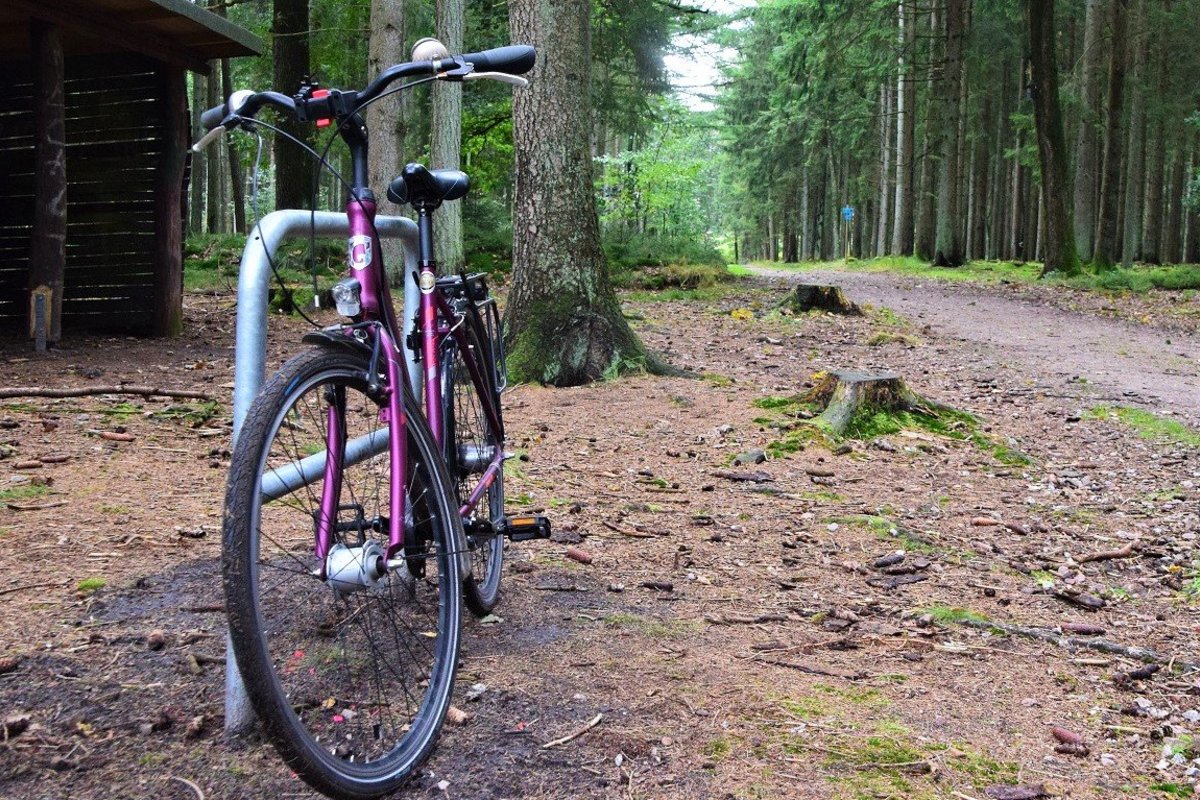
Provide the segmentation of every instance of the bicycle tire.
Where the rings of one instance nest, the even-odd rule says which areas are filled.
[[[465,453],[493,452],[504,447],[502,430],[493,430],[457,341],[450,336],[442,355],[443,448],[453,487],[460,506],[465,503],[480,476],[477,458],[464,457]],[[472,567],[463,582],[464,598],[468,609],[479,618],[492,612],[499,599],[503,559],[503,538],[498,532],[504,518],[503,470],[487,489],[486,500],[480,500],[476,510],[486,510],[486,525],[473,526],[471,521],[482,516],[477,512],[464,522]],[[474,348],[476,362],[482,371],[490,401],[500,416],[499,394],[496,390],[489,343],[481,334],[481,326],[476,315],[468,309],[463,320],[468,347]]]
[[[352,592],[339,591],[311,571],[319,567],[314,551],[314,522],[327,472],[271,502],[263,502],[265,481],[283,475],[298,459],[326,452],[325,426],[330,418],[342,421],[347,440],[387,429],[379,420],[384,401],[367,390],[367,359],[355,353],[316,348],[289,361],[264,388],[247,414],[233,455],[225,505],[223,575],[233,648],[253,707],[278,753],[309,785],[330,796],[355,800],[378,797],[398,790],[432,751],[449,705],[456,672],[461,629],[460,568],[461,525],[439,452],[418,410],[406,392],[407,446],[406,527],[423,545],[406,547],[407,568],[389,570],[372,589]],[[390,464],[386,447],[382,453],[341,463],[337,538],[370,560],[370,541],[387,548]]]

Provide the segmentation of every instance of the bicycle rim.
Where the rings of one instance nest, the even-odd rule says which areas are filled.
[[[375,797],[395,790],[431,751],[450,701],[459,642],[458,560],[453,555],[457,521],[430,437],[409,411],[405,525],[420,544],[405,550],[408,567],[393,570],[361,590],[336,589],[319,577],[321,567],[314,554],[314,532],[324,481],[334,473],[318,470],[313,481],[270,501],[258,490],[274,478],[294,474],[296,463],[326,453],[326,427],[332,418],[343,424],[348,443],[387,433],[378,403],[366,394],[365,361],[349,354],[318,351],[294,358],[266,388],[247,417],[234,458],[226,507],[226,588],[233,643],[254,707],[278,750],[301,777],[323,792],[340,797]],[[390,470],[386,447],[379,453],[340,467],[341,488],[334,549],[345,548],[340,559],[349,575],[387,548]]]

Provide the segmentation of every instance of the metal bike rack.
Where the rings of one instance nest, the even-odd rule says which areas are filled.
[[[280,210],[263,217],[255,226],[245,246],[239,271],[237,300],[234,389],[233,394],[233,438],[235,443],[246,414],[265,381],[269,289],[272,276],[271,262],[282,242],[315,231],[316,237],[349,237],[349,222],[345,213]],[[416,223],[405,217],[377,216],[374,223],[380,238],[400,238],[404,247],[404,308],[401,321],[415,319],[420,299],[419,290],[408,276],[417,272],[418,233]],[[226,647],[225,730],[228,735],[242,732],[253,726],[255,719],[227,632]],[[268,492],[284,493],[293,485],[302,485],[308,474],[319,474],[325,462],[322,455],[297,463],[295,476],[276,481],[280,486],[263,488]],[[347,443],[364,457],[387,447],[387,436],[367,437],[370,441]],[[410,382],[415,392],[420,384],[419,365],[413,362],[411,351],[403,349]]]

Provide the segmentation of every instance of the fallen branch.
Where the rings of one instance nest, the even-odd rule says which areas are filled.
[[[602,714],[598,714],[581,728],[572,733],[546,743],[542,747],[542,749],[549,749],[569,742],[579,737],[600,723],[602,719]]]
[[[1119,644],[1105,639],[1083,638],[1060,635],[1051,630],[985,620],[961,619],[954,622],[965,626],[983,630],[998,630],[1009,635],[1017,635],[1044,641],[1066,649],[1084,648],[1121,656],[1148,663],[1165,664],[1169,663],[1180,668],[1184,672],[1200,671],[1200,665],[1164,656],[1151,649]]]
[[[628,537],[639,538],[654,538],[653,534],[638,531],[634,531],[623,528],[607,521],[601,520],[602,524],[609,529]]]
[[[32,589],[63,585],[61,583],[55,582],[42,582],[44,583],[29,584],[8,588],[0,590],[0,596],[6,595]]]
[[[180,390],[132,385],[110,385],[108,386],[65,388],[27,387],[14,387],[0,388],[0,398],[38,397],[55,398],[68,398],[109,394],[126,394],[150,397],[155,396],[213,401],[214,397],[203,392],[191,390]]]
[[[1085,563],[1126,558],[1131,557],[1137,554],[1136,546],[1137,542],[1130,542],[1120,548],[1107,551],[1103,551],[1083,556],[1077,559],[1077,563]]]
[[[848,673],[836,672],[804,664],[760,657],[756,656],[750,660],[772,665],[791,669],[809,674],[838,678],[849,681],[859,681],[871,677],[865,672]]]

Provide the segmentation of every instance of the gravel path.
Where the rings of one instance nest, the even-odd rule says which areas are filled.
[[[927,281],[889,274],[827,271],[795,272],[756,267],[757,275],[789,283],[802,282],[839,285],[852,301],[885,306],[946,337],[978,345],[985,357],[1021,369],[1045,384],[1084,378],[1102,397],[1141,404],[1164,413],[1200,422],[1200,336],[1175,331],[1167,332],[1131,323],[1063,310],[1030,298],[1005,296],[1003,290],[982,285]]]

